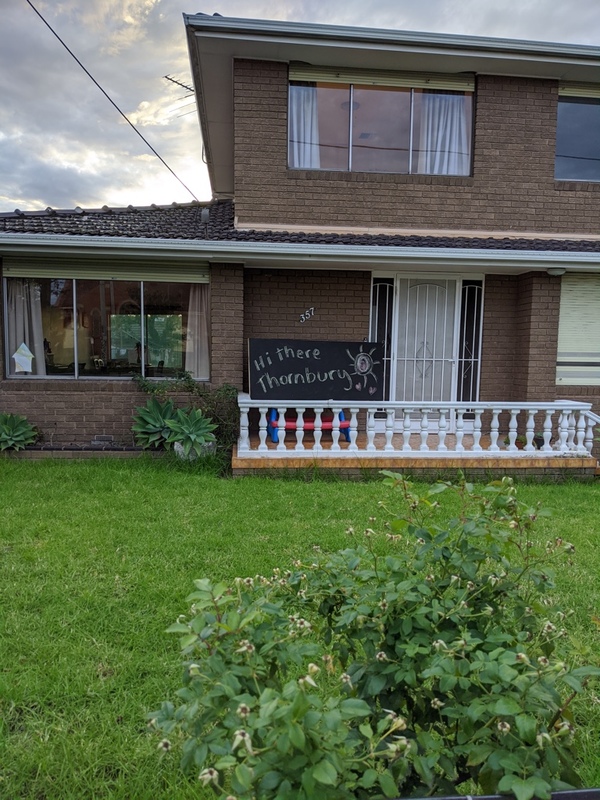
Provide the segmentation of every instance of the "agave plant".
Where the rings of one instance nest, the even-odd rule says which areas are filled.
[[[24,416],[10,413],[0,414],[0,451],[12,449],[17,451],[23,449],[27,446],[36,442],[39,434],[36,428],[28,422]]]
[[[217,426],[197,408],[188,411],[180,409],[176,411],[174,417],[165,422],[170,432],[167,439],[167,443],[177,443],[181,446],[183,455],[188,459],[192,450],[198,457],[206,452],[207,445],[215,441],[215,436],[213,432]]]
[[[168,422],[174,418],[175,412],[173,400],[168,398],[164,403],[153,396],[149,398],[145,407],[137,407],[133,417],[134,423],[132,427],[137,443],[144,448],[159,447],[170,448],[168,437],[170,433]]]

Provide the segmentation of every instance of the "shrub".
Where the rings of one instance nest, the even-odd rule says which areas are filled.
[[[578,785],[573,752],[574,727],[568,704],[600,668],[574,668],[559,657],[565,613],[552,605],[550,562],[570,557],[574,547],[557,539],[541,551],[530,542],[531,528],[541,512],[518,503],[511,480],[491,483],[477,496],[468,484],[455,487],[440,482],[419,497],[405,479],[389,473],[385,482],[402,496],[403,512],[391,515],[385,537],[368,528],[359,544],[331,555],[317,554],[314,563],[293,562],[293,570],[237,579],[233,586],[198,579],[190,613],[168,629],[180,634],[186,668],[177,706],[168,702],[149,716],[165,736],[182,742],[182,767],[199,773],[200,783],[212,787],[218,797],[274,799],[293,798],[371,798],[456,794],[458,785],[470,779],[481,793],[514,793],[518,800],[549,797],[551,791]],[[461,511],[445,525],[435,524],[439,494],[458,493]]]
[[[156,447],[170,447],[168,440],[171,431],[167,423],[175,417],[175,410],[173,401],[169,398],[162,403],[157,397],[153,396],[148,399],[146,407],[137,407],[133,418],[134,422],[132,429],[135,435],[136,442],[144,448]]]
[[[181,444],[183,455],[187,458],[193,451],[198,457],[206,451],[206,445],[215,441],[214,431],[216,427],[203,413],[201,409],[193,409],[187,410],[177,409],[172,419],[165,420],[169,430],[169,434],[166,440],[167,444],[176,443]]]
[[[238,391],[233,385],[225,384],[214,389],[207,388],[205,384],[195,381],[189,372],[182,372],[179,377],[156,380],[147,379],[137,375],[133,379],[138,389],[157,398],[163,398],[169,394],[187,392],[195,399],[194,401],[207,417],[211,419],[216,425],[215,437],[219,448],[228,452],[232,450],[237,441],[239,434],[239,410],[237,402]]]
[[[33,444],[38,440],[40,434],[37,428],[29,423],[25,417],[20,415],[9,413],[2,413],[0,416],[0,451],[8,450],[12,449],[16,451],[23,449],[28,445]]]

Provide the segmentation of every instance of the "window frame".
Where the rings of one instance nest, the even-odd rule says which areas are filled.
[[[290,65],[288,77],[287,126],[287,168],[291,171],[337,172],[341,174],[358,173],[367,175],[376,174],[434,178],[468,178],[473,176],[474,136],[475,130],[475,76],[402,73],[392,73],[365,70],[361,71],[301,65]],[[353,148],[357,145],[353,140],[353,126],[354,90],[368,88],[384,90],[403,89],[410,91],[408,124],[409,132],[408,143],[408,167],[406,171],[395,171],[387,169],[354,169],[353,164]],[[312,86],[316,87],[320,83],[332,88],[336,86],[348,90],[347,128],[348,136],[346,166],[342,168],[314,166],[295,166],[292,151],[293,144],[292,127],[292,86]],[[416,124],[415,93],[425,90],[451,95],[459,94],[469,98],[467,126],[468,145],[467,168],[464,172],[448,172],[420,171],[413,166],[418,152],[414,148],[413,136]],[[317,142],[311,146],[320,147]]]
[[[600,184],[600,164],[598,165],[598,177],[584,176],[586,177],[557,175],[558,158],[564,158],[558,154],[559,141],[559,127],[561,103],[565,106],[575,105],[579,102],[583,105],[594,105],[598,108],[598,112],[600,116],[600,84],[586,84],[567,82],[561,82],[559,85],[556,116],[556,129],[554,171],[554,179],[558,182],[571,182]],[[600,161],[600,147],[599,145],[597,160]]]
[[[82,281],[131,282],[139,284],[140,296],[140,342],[141,354],[146,352],[147,317],[160,315],[146,311],[145,286],[158,284],[171,285],[206,286],[208,294],[204,301],[208,303],[208,313],[206,317],[206,349],[208,353],[207,374],[193,379],[200,383],[209,383],[211,379],[210,336],[210,288],[208,269],[196,266],[191,269],[187,266],[179,270],[171,265],[173,273],[169,280],[165,280],[163,269],[150,267],[145,278],[139,277],[143,272],[139,265],[129,266],[127,273],[119,275],[117,270],[107,267],[96,276],[91,269],[82,269],[78,272],[76,267],[70,265],[61,270],[59,265],[52,265],[52,259],[21,261],[17,259],[8,259],[3,266],[2,289],[4,372],[3,378],[7,380],[131,380],[133,373],[122,375],[99,371],[81,374],[79,349],[82,328],[87,327],[79,313],[72,310],[77,308],[77,284]],[[45,374],[15,373],[11,369],[9,338],[9,300],[8,281],[19,280],[61,280],[71,283],[72,303],[71,316],[73,323],[73,371],[63,375],[51,372]],[[153,374],[147,374],[146,358],[140,358],[138,375],[143,378],[160,380],[170,378],[169,374],[159,375],[152,367]],[[185,370],[185,350],[183,350],[183,361]],[[32,275],[28,269],[28,264],[34,264],[30,268]],[[44,353],[47,344],[44,340]],[[114,273],[109,277],[108,272]]]

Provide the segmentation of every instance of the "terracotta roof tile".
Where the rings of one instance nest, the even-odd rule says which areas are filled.
[[[590,240],[546,239],[454,236],[329,233],[311,233],[275,231],[236,230],[234,226],[234,209],[232,201],[219,201],[209,204],[196,203],[161,206],[114,208],[57,210],[49,208],[43,211],[0,213],[0,233],[47,234],[187,240],[330,245],[364,245],[368,246],[498,250],[519,251],[600,252],[600,241]],[[202,215],[203,209],[209,209],[209,222],[205,223]]]

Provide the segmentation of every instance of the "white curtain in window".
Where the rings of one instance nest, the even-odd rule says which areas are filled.
[[[208,380],[210,376],[209,351],[209,286],[205,284],[193,284],[190,288],[187,327],[185,359],[185,370],[198,380]]]
[[[470,171],[470,134],[467,116],[466,98],[464,94],[448,94],[424,92],[422,96],[422,114],[420,124],[420,139],[417,172],[421,174],[456,175],[468,175]]]
[[[46,370],[41,305],[40,286],[36,281],[24,279],[9,279],[7,283],[8,348],[9,373],[13,374],[24,371],[16,368],[16,363],[13,355],[21,345],[25,344],[33,355],[30,374],[39,375],[46,375]]]
[[[289,165],[293,168],[316,169],[320,167],[318,118],[317,99],[317,86],[300,86],[290,85],[289,90],[290,95],[289,106]]]

